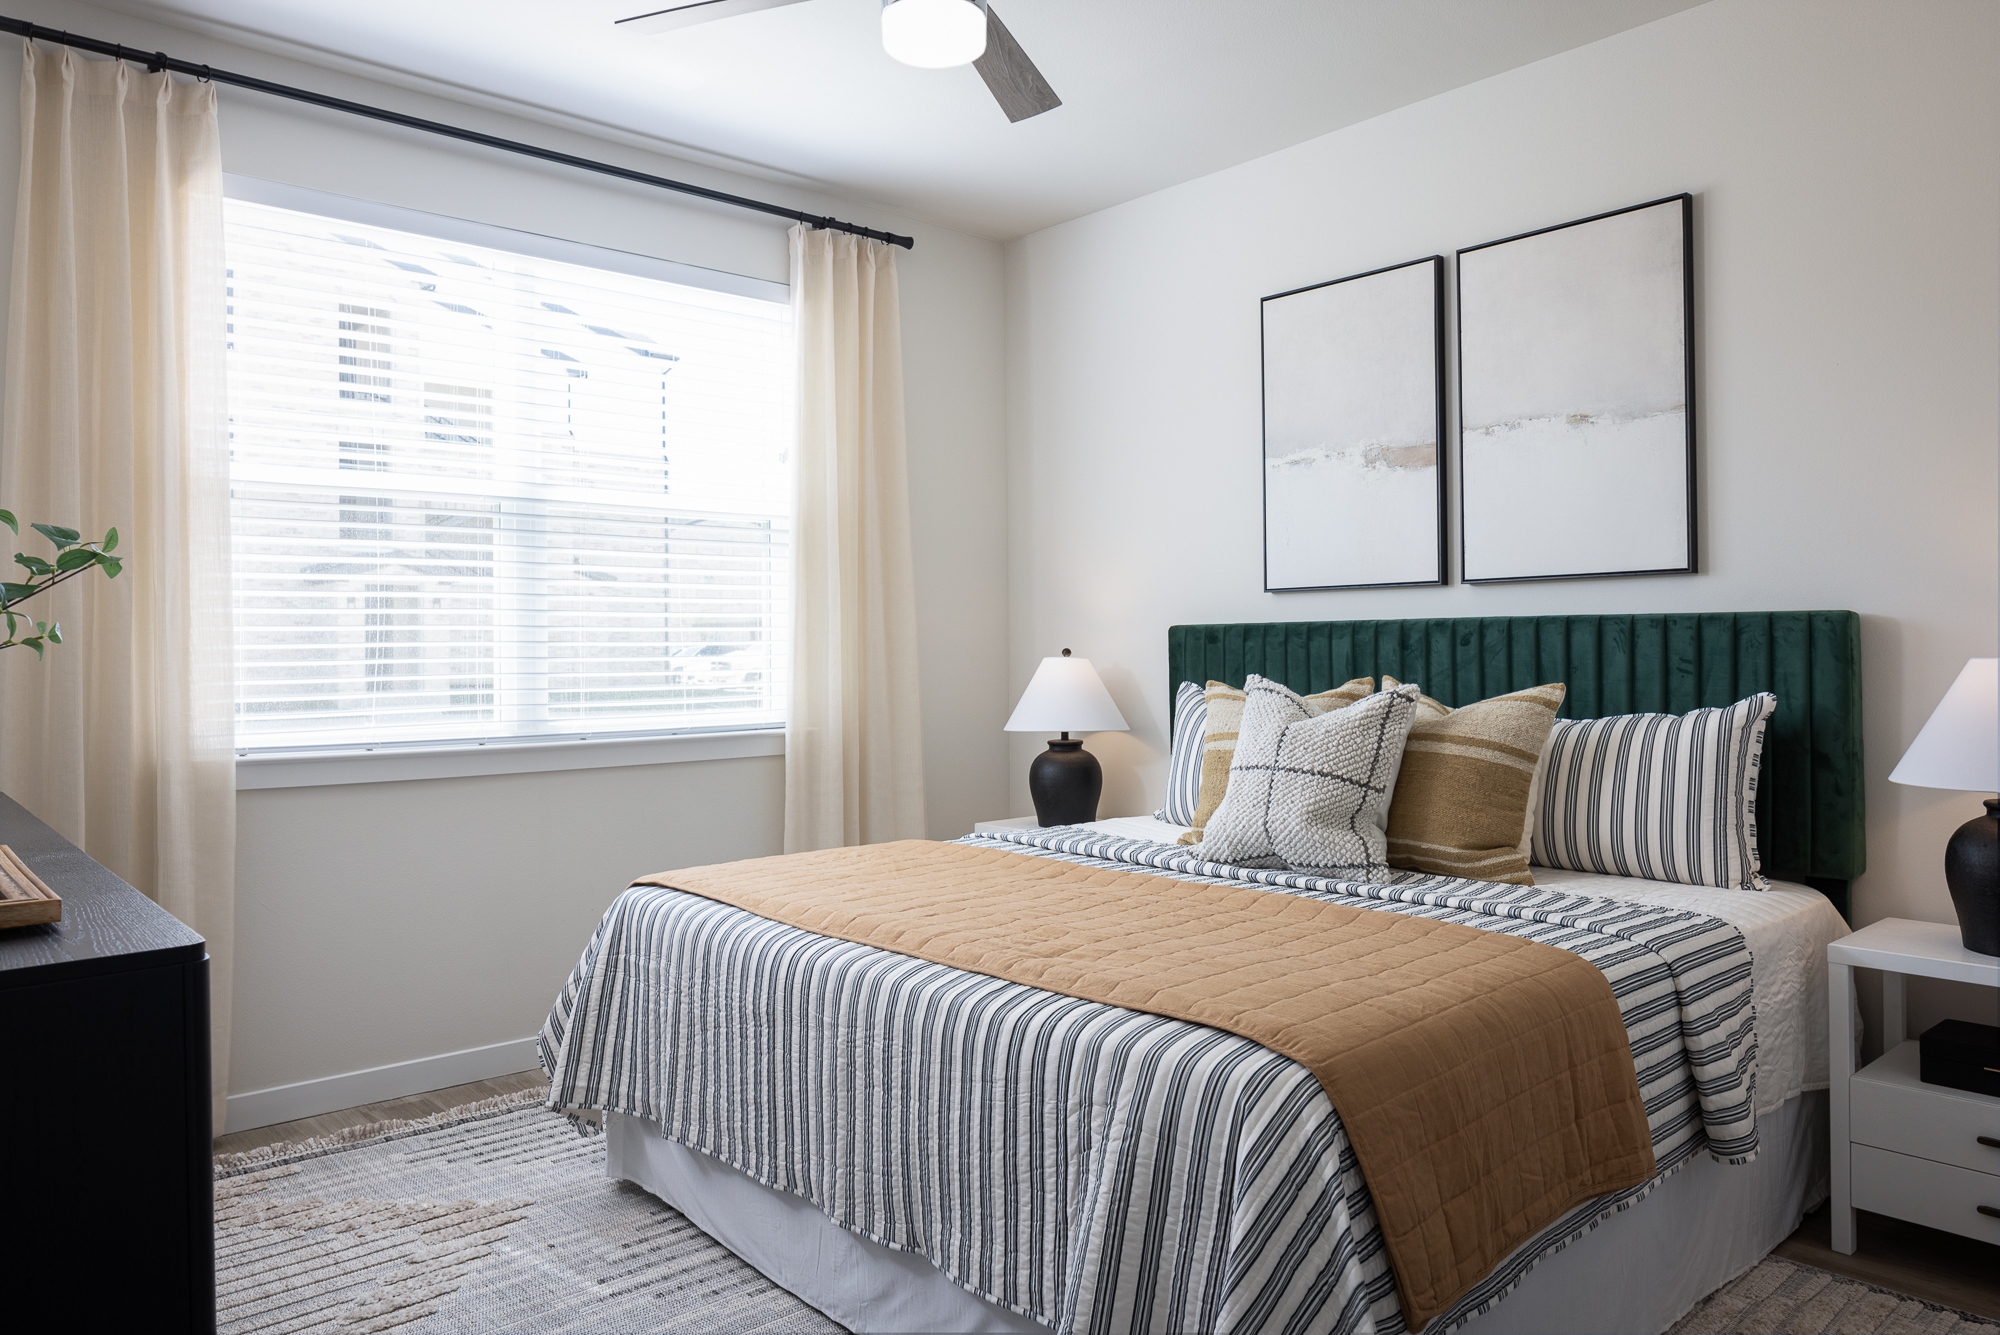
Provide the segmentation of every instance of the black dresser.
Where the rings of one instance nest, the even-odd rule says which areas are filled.
[[[19,1250],[0,1291],[0,1328],[18,1331],[213,1332],[216,1328],[211,1147],[208,963],[204,939],[1,794],[0,837],[64,902],[60,923],[0,930],[0,1136],[0,1211]]]

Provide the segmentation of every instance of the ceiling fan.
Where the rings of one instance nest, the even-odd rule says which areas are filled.
[[[943,68],[972,63],[1010,122],[1018,122],[1060,106],[1062,102],[985,0],[883,0],[882,19],[883,41],[888,54],[904,63],[923,68]],[[632,32],[659,33],[732,16],[804,2],[800,0],[688,0],[616,21],[615,26]]]

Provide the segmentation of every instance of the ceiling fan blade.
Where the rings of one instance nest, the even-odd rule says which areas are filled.
[[[974,66],[1010,122],[1019,122],[1061,106],[1061,100],[1012,36],[997,14],[989,7],[987,13],[987,41],[984,53],[974,61]]]
[[[659,9],[615,21],[614,26],[622,31],[652,34],[678,29],[709,21],[803,2],[803,0],[686,0]]]

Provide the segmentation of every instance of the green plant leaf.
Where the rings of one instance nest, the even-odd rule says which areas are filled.
[[[37,592],[39,586],[29,583],[0,582],[0,601],[9,604],[18,603]]]
[[[22,645],[33,648],[39,658],[45,657],[42,640],[38,637],[31,637],[20,641]]]
[[[57,546],[59,550],[74,546],[82,539],[79,530],[39,523],[35,523],[30,526],[42,534]]]
[[[55,567],[42,558],[21,553],[15,553],[15,562],[25,568],[34,576],[42,576],[55,573]]]
[[[122,561],[116,558],[99,555],[98,562],[105,571],[107,578],[115,578],[122,570]]]
[[[8,612],[4,614],[7,627],[7,634],[10,641],[12,640],[17,628],[18,617],[13,612]]]
[[[50,643],[59,644],[63,643],[61,632],[60,622],[50,624],[47,634],[47,638]]]
[[[95,563],[98,554],[88,547],[73,547],[62,552],[55,563],[56,570],[60,572],[70,571]]]
[[[18,536],[19,529],[16,517],[11,511],[0,510],[0,522],[4,522]]]
[[[48,624],[39,620],[34,623],[38,635],[46,635],[48,628]]]
[[[108,529],[102,544],[102,551],[109,552],[116,548],[119,538],[118,531],[114,526]]]

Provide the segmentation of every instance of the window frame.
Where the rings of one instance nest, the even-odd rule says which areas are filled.
[[[783,726],[692,725],[684,727],[373,743],[340,742],[298,747],[235,746],[237,790],[380,782],[686,762],[784,754]],[[789,284],[651,256],[225,172],[224,197],[323,217],[788,305],[792,298]]]

